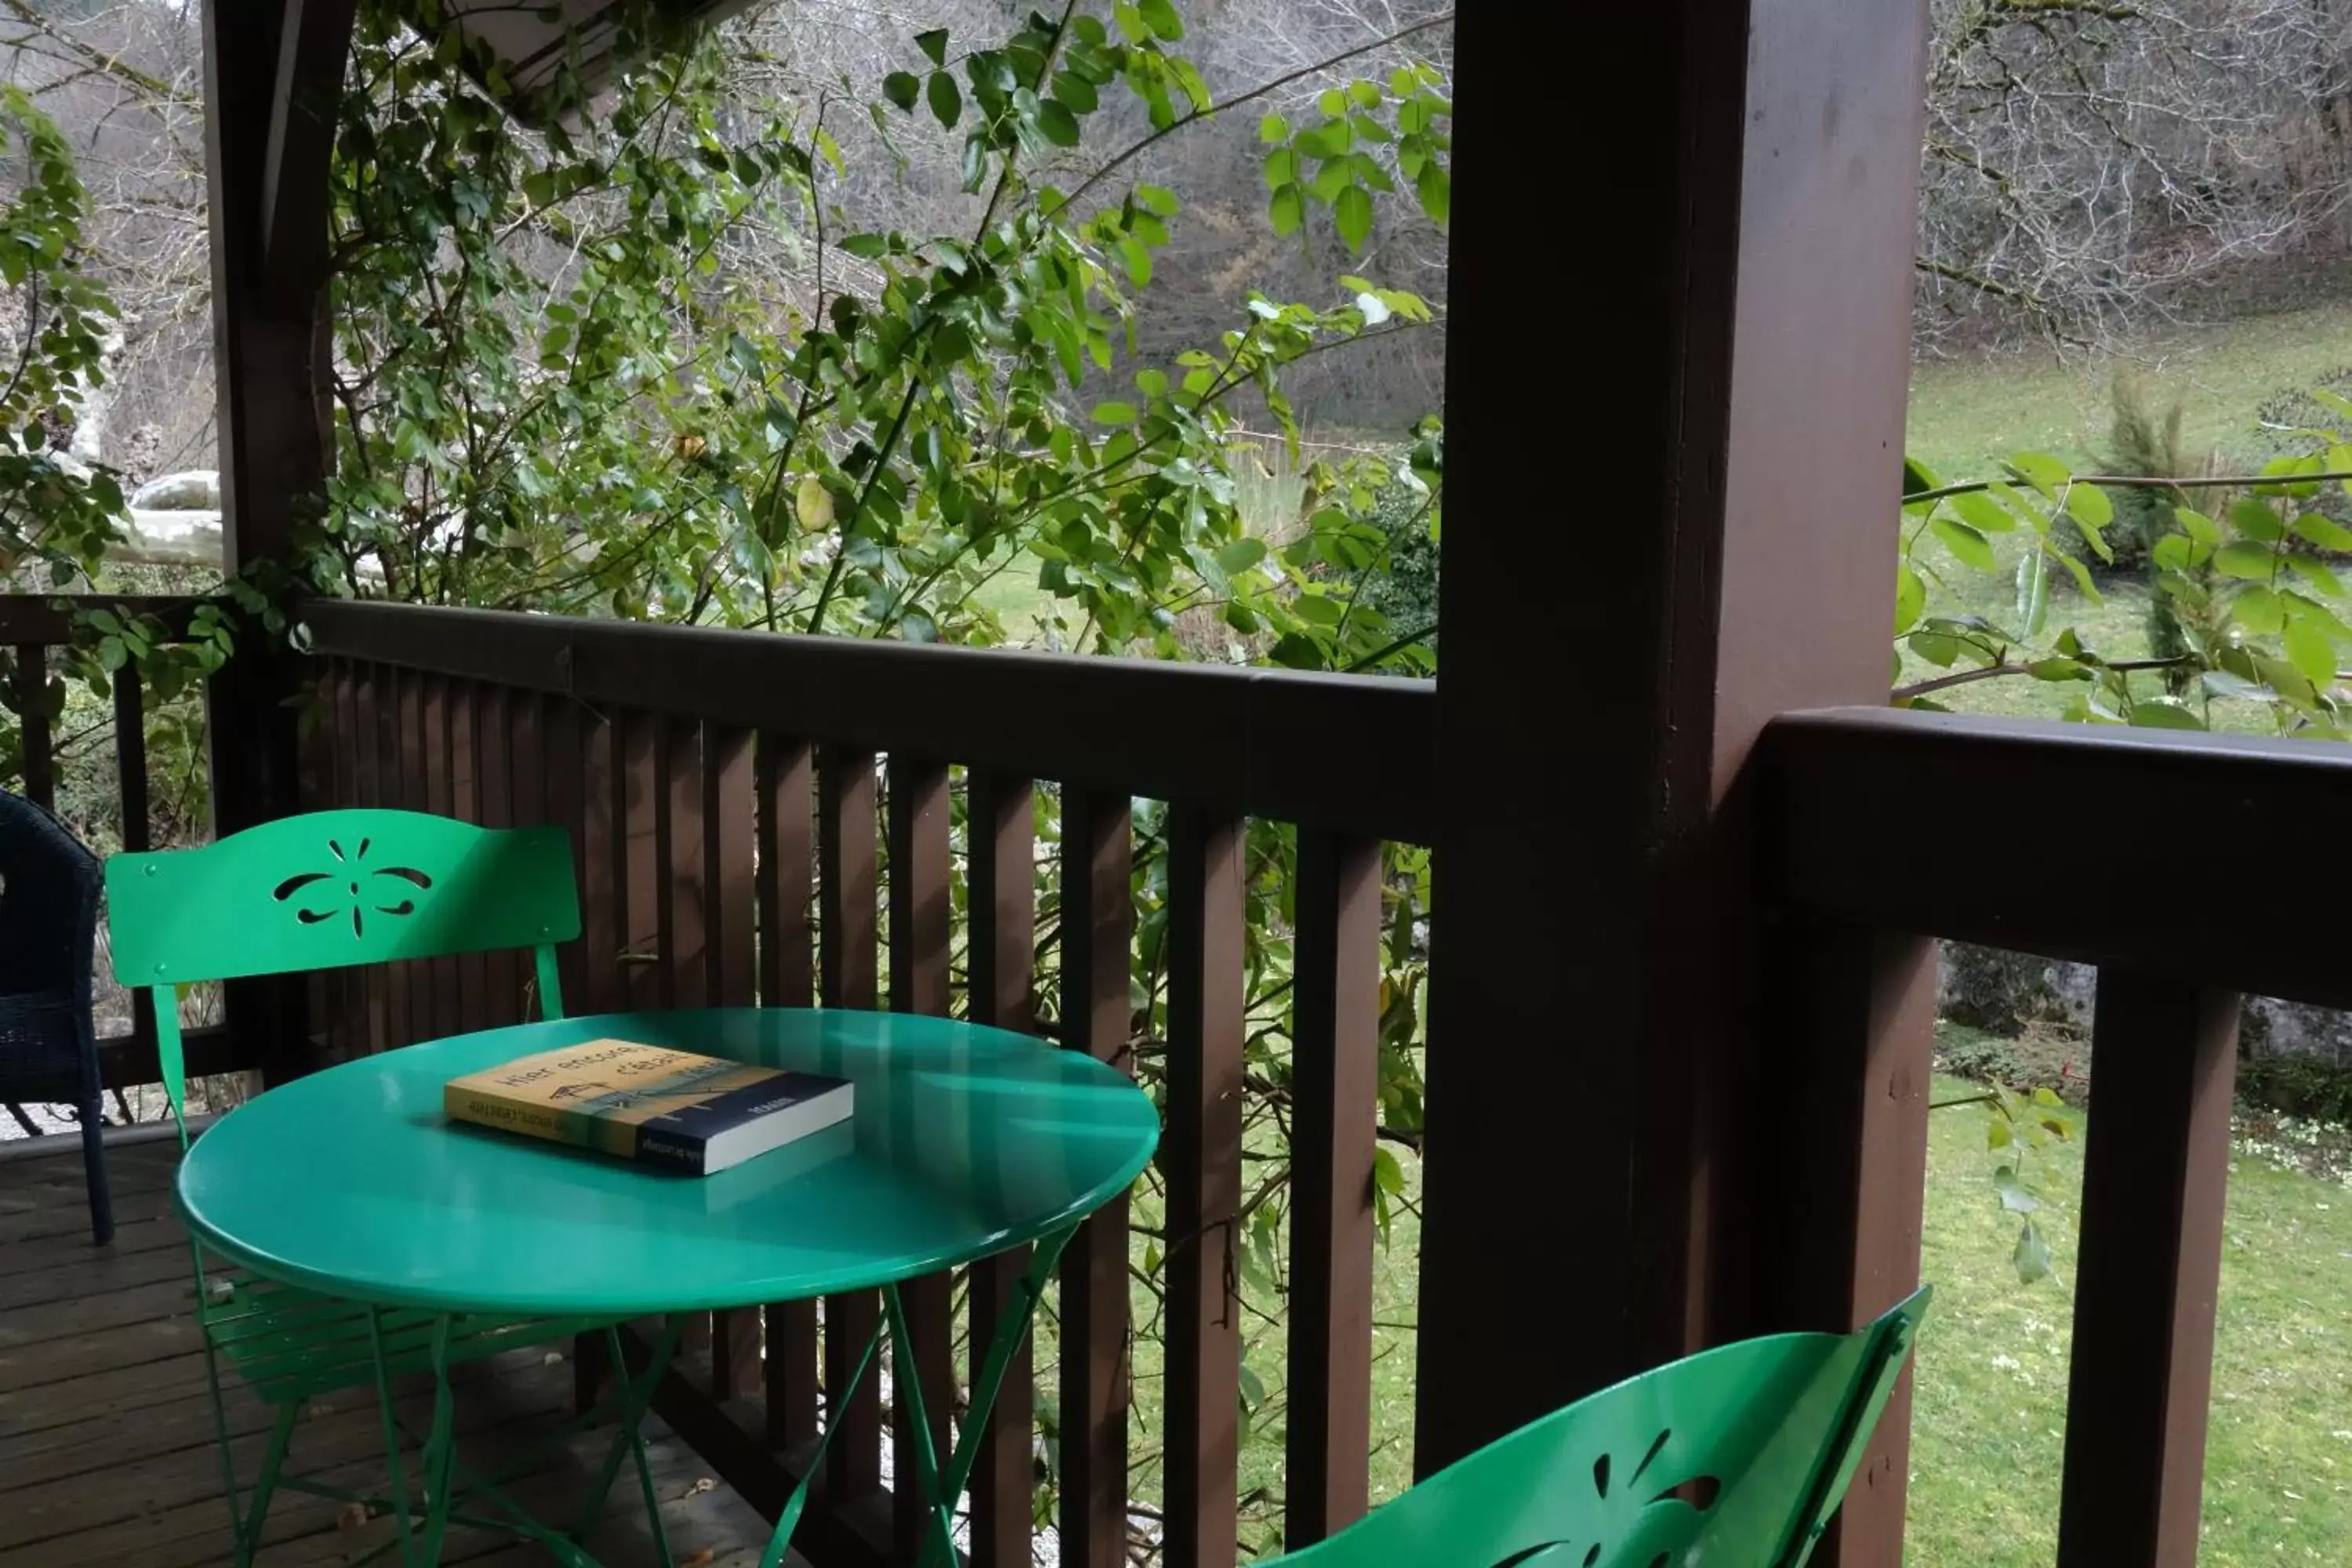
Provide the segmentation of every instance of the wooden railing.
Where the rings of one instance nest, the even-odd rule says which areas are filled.
[[[21,734],[20,756],[14,773],[0,772],[0,785],[55,810],[62,776],[58,735],[43,694],[49,682],[64,673],[58,651],[73,641],[74,607],[104,605],[125,615],[152,617],[171,636],[184,629],[196,600],[174,597],[111,597],[83,600],[38,595],[0,595],[0,680],[6,681]],[[152,784],[148,754],[148,721],[153,695],[128,668],[111,680],[113,776],[123,849],[143,849],[152,846]],[[131,994],[131,1031],[100,1039],[101,1079],[110,1090],[156,1082],[156,1049],[152,1000],[144,990]],[[194,1076],[230,1073],[261,1065],[252,1040],[223,1025],[188,1028],[184,1040],[188,1070]]]
[[[2209,1408],[2240,996],[2250,992],[2333,1006],[2352,1005],[2352,972],[2330,921],[2264,916],[2238,858],[2206,847],[2258,843],[2294,826],[2336,822],[2352,801],[2352,750],[2302,742],[2198,736],[1869,710],[1785,715],[1767,731],[1757,771],[1770,929],[1768,1073],[1790,1097],[1780,1125],[1811,1129],[1763,1167],[1779,1177],[1756,1194],[1762,1322],[1812,1325],[1874,1310],[1907,1290],[1918,1270],[1934,974],[1931,937],[1946,937],[2097,964],[2089,1129],[2074,1288],[2074,1329],[2058,1552],[2060,1565],[2195,1563]],[[1906,1418],[1893,1408],[1845,1517],[1846,1563],[1898,1562]],[[1921,850],[1920,821],[1951,819],[1939,805],[2007,836],[2021,822],[2077,817],[2021,863],[2063,860],[2063,894],[1939,827],[1948,858]]]
[[[496,825],[556,823],[571,830],[583,897],[584,936],[562,960],[573,1010],[755,1003],[950,1012],[1018,1029],[1037,1022],[1034,791],[1059,790],[1056,1037],[1062,1046],[1123,1062],[1136,1025],[1129,994],[1133,801],[1171,804],[1167,1123],[1160,1161],[1168,1209],[1163,1561],[1188,1568],[1234,1562],[1240,1350],[1231,1233],[1242,1188],[1243,820],[1265,817],[1298,825],[1286,1536],[1299,1546],[1362,1512],[1369,1470],[1381,839],[1426,842],[1433,827],[1432,689],[1424,683],[1081,659],[384,605],[320,604],[309,609],[323,709],[303,763],[310,803],[411,805]],[[773,1514],[816,1431],[821,1390],[837,1384],[878,1311],[871,1294],[834,1299],[804,1304],[719,1314],[662,1393],[663,1415],[747,1500]],[[1058,1304],[1062,1562],[1112,1568],[1129,1549],[1129,1228],[1124,1199],[1087,1226],[1063,1261]],[[506,963],[445,962],[353,978],[331,990],[323,1037],[331,1058],[521,1017],[527,976]],[[913,1510],[880,1489],[884,1413],[872,1381],[850,1405],[803,1542],[824,1568],[901,1559],[913,1544]],[[972,1480],[972,1561],[982,1568],[1026,1568],[1032,1543],[1032,1404],[1027,1364],[1016,1365]],[[1024,1262],[1010,1257],[909,1292],[910,1330],[932,1411],[950,1411],[959,1298],[973,1342],[985,1342]],[[963,795],[968,914],[952,907],[950,826],[958,787]],[[903,1429],[894,1472],[915,1473]]]

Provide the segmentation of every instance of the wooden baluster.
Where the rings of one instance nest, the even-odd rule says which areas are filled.
[[[1171,1568],[1234,1568],[1237,1549],[1238,1391],[1241,1361],[1235,1222],[1240,1201],[1244,1019],[1243,824],[1182,805],[1171,809],[1169,861],[1167,1131],[1161,1159],[1167,1180],[1165,1559]]]
[[[767,1007],[807,1007],[813,1003],[814,959],[809,919],[812,892],[813,766],[810,747],[799,742],[762,733],[756,743],[758,847],[756,881],[759,929],[760,1002]],[[805,1300],[771,1305],[765,1310],[765,1388],[767,1438],[772,1447],[794,1448],[814,1441],[818,1432],[817,1305]]]
[[[424,793],[419,809],[443,817],[454,814],[449,747],[449,681],[439,675],[428,674],[422,679],[418,716],[418,764]],[[425,1038],[444,1037],[460,1032],[456,959],[441,956],[416,965],[425,979],[429,1004],[425,1028]]]
[[[516,826],[512,805],[509,689],[494,684],[477,688],[472,704],[473,750],[480,821],[485,827],[502,829]],[[520,1022],[523,954],[512,950],[487,953],[483,966],[484,1009],[488,1027],[509,1026]]]
[[[819,771],[821,1001],[827,1007],[872,1009],[877,1004],[877,956],[876,759],[871,753],[827,748]],[[852,1399],[836,1404],[880,1318],[880,1302],[874,1291],[825,1298],[824,1354],[828,1421],[841,1424],[828,1457],[827,1496],[836,1508],[879,1487],[880,1379],[868,1374]]]
[[[16,649],[16,673],[20,720],[21,780],[24,797],[47,809],[55,806],[55,771],[52,746],[52,728],[47,708],[45,646],[38,644],[21,644]]]
[[[625,820],[621,727],[597,713],[565,700],[572,728],[581,782],[580,828],[574,852],[581,881],[583,931],[575,970],[582,995],[566,999],[571,1011],[595,1014],[618,1011],[625,1005],[622,964],[622,904],[626,850],[622,826]]]
[[[699,726],[689,721],[656,718],[653,721],[656,751],[656,802],[654,863],[655,949],[659,958],[653,970],[655,1005],[664,1008],[698,1008],[707,1005],[705,825],[702,818],[704,766]],[[678,1351],[682,1357],[699,1358],[710,1351],[713,1325],[710,1312],[686,1313]]]
[[[1295,955],[1290,1314],[1285,1543],[1292,1551],[1321,1540],[1360,1517],[1368,1501],[1374,1212],[1372,1184],[1378,1098],[1381,896],[1379,845],[1303,829],[1298,834]]]
[[[731,1007],[753,1005],[756,1001],[753,856],[755,820],[752,742],[749,732],[713,725],[703,730],[703,926],[705,941],[705,995],[709,1005]],[[712,1391],[720,1399],[759,1392],[762,1384],[760,1309],[753,1307],[720,1312],[713,1317]]]
[[[972,1022],[1025,1033],[1034,1026],[1034,792],[1029,780],[974,772],[968,780],[969,1006]],[[971,1479],[972,1568],[1031,1568],[1033,1529],[1033,1361],[1031,1337],[1024,1335],[1004,1377],[1000,1394],[984,1428]],[[1030,1250],[1024,1247],[974,1264],[970,1274],[970,1342],[975,1367],[1005,1315],[1016,1310],[1016,1286],[1029,1267]]]
[[[948,768],[941,763],[894,755],[888,764],[890,1005],[893,1011],[946,1016],[950,1008],[950,951],[952,925],[950,881],[951,805]],[[952,1276],[944,1272],[905,1283],[899,1288],[908,1338],[929,1416],[935,1456],[951,1452],[950,1419],[954,1395]],[[900,1398],[893,1416],[895,1547],[901,1562],[915,1562],[928,1516],[919,1484],[918,1435]]]
[[[354,805],[375,809],[385,804],[385,765],[383,754],[386,673],[382,665],[360,665],[353,700]],[[374,1055],[397,1044],[392,1015],[394,985],[386,965],[371,963],[363,971],[364,1052]]]
[[[447,742],[450,811],[456,818],[478,825],[484,824],[479,761],[476,752],[478,688],[471,681],[453,682],[448,695]],[[470,1033],[488,1027],[487,959],[481,952],[460,955],[456,962],[456,987],[458,1029]]]
[[[1760,1079],[1774,1093],[1757,1119],[1764,1126],[1822,1124],[1836,1135],[1801,1140],[1788,1159],[1759,1166],[1762,1186],[1750,1205],[1759,1227],[1754,1310],[1738,1332],[1845,1330],[1871,1321],[1916,1289],[1918,1279],[1936,987],[1934,943],[1907,934],[1877,932],[1847,921],[1787,914],[1774,921],[1763,970],[1771,978],[1766,1010],[1769,1052]],[[1874,1431],[1844,1502],[1812,1561],[1815,1568],[1901,1562],[1910,1421],[1910,1375],[1907,1369]]]
[[[757,742],[756,778],[758,847],[756,882],[759,930],[760,997],[762,1006],[805,1007],[813,1003],[813,953],[809,924],[812,866],[812,758],[806,744],[763,733]],[[767,1437],[773,1447],[795,1447],[814,1441],[817,1433],[817,1307],[812,1300],[774,1304],[765,1309],[765,1389]]]
[[[113,679],[114,743],[123,850],[129,854],[152,847],[150,783],[142,691],[136,667],[126,665]],[[148,1059],[156,1047],[156,1023],[152,989],[143,985],[131,988],[134,1042],[142,1060]]]
[[[347,660],[333,660],[334,679],[326,720],[333,752],[334,805],[346,808],[358,805],[363,785],[360,760],[358,690],[362,674],[362,668]],[[365,968],[337,972],[341,996],[336,1007],[334,1048],[340,1060],[366,1054],[370,1049],[370,977]]]
[[[1060,1527],[1063,1568],[1122,1568],[1127,1530],[1128,1282],[1129,1198],[1122,1193],[1081,1226],[1060,1263],[1062,1481]],[[1132,1026],[1129,955],[1135,923],[1131,890],[1131,802],[1126,797],[1065,789],[1062,858],[1062,1044],[1128,1069]]]
[[[663,991],[659,948],[661,934],[661,887],[666,879],[658,827],[666,790],[658,767],[662,722],[645,712],[630,712],[614,720],[620,732],[618,816],[623,832],[619,935],[623,952],[620,1006],[646,1010],[660,1007]]]
[[[418,697],[415,676],[398,666],[385,666],[383,672],[385,687],[381,712],[380,752],[383,785],[382,805],[397,809],[423,809],[414,776],[415,721]],[[427,1037],[418,983],[422,966],[403,962],[383,965],[392,995],[390,1045],[402,1047]]]
[[[2241,998],[2169,972],[2107,966],[2099,973],[2092,1044],[2095,1060],[2081,1215],[2058,1558],[2062,1568],[2113,1563],[2190,1568],[2197,1563]]]

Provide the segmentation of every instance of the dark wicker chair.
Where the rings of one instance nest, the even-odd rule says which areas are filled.
[[[93,945],[102,880],[101,863],[45,809],[0,790],[0,1103],[48,1102],[74,1104],[80,1119],[93,1230],[99,1246],[112,1238],[113,1222],[103,1163],[101,1093],[91,1009]]]

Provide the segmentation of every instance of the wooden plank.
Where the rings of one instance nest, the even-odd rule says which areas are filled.
[[[619,729],[603,715],[577,708],[583,802],[582,829],[575,853],[580,858],[583,929],[581,945],[586,1011],[613,1012],[623,1007],[621,881],[626,858],[622,828],[625,820],[620,752],[622,738]]]
[[[555,703],[527,693],[509,693],[507,716],[511,745],[508,755],[509,806],[515,826],[541,826],[550,825],[549,795],[551,773],[563,771],[566,758],[551,755],[546,719]],[[527,1019],[542,1016],[533,963],[518,960],[518,982],[521,988],[520,1013]]]
[[[1769,1054],[1760,1065],[1756,1120],[1768,1126],[1835,1127],[1838,1135],[1799,1140],[1754,1173],[1753,1297],[1743,1331],[1847,1331],[1874,1320],[1917,1288],[1935,1012],[1935,947],[1924,939],[1805,915],[1785,914],[1774,921],[1765,970],[1774,980],[1764,1004]],[[1910,1377],[1907,1370],[1876,1426],[1846,1499],[1815,1561],[1875,1565],[1900,1562],[1910,1429]]]
[[[1298,835],[1294,999],[1290,1320],[1286,1465],[1286,1544],[1293,1549],[1327,1538],[1361,1516],[1367,1505],[1370,1427],[1371,1310],[1375,1222],[1372,1181],[1378,1100],[1381,893],[1379,845],[1302,830]]]
[[[969,1015],[974,1023],[1027,1033],[1033,1026],[1035,925],[1034,800],[1030,780],[975,771],[967,775]],[[1030,1568],[1033,1557],[1033,1337],[1024,1333],[982,1436],[969,1488],[971,1502],[971,1552],[973,1568]],[[1030,1249],[1024,1247],[973,1264],[968,1278],[970,1338],[974,1347],[991,1344],[1003,1318],[1017,1309],[1017,1285],[1031,1263]]]
[[[478,688],[474,682],[454,682],[448,692],[446,733],[449,811],[456,818],[478,825],[484,824],[477,745]],[[488,1026],[488,969],[485,955],[478,952],[461,955],[455,960],[457,1027],[464,1032],[477,1032]]]
[[[430,811],[431,794],[425,782],[425,693],[426,676],[407,671],[399,681],[395,722],[396,744],[393,753],[399,781],[399,805],[409,811]],[[431,961],[411,961],[397,966],[408,994],[408,1033],[404,1044],[436,1038],[437,1031]]]
[[[322,653],[406,664],[577,699],[790,734],[858,753],[914,750],[976,767],[1155,798],[1194,800],[1226,812],[1312,824],[1370,837],[1427,843],[1435,831],[1434,688],[1426,681],[1005,651],[343,601],[310,601],[304,614]],[[1150,725],[1071,724],[1069,714],[1153,713]]]
[[[184,1068],[189,1079],[255,1069],[263,1065],[257,1043],[222,1026],[198,1026],[183,1031]],[[148,1034],[105,1037],[97,1042],[102,1086],[110,1089],[161,1082],[160,1064],[152,1028]]]
[[[814,858],[813,762],[810,747],[789,738],[761,733],[756,746],[757,835],[756,895],[759,926],[760,1000],[765,1006],[807,1006],[812,1003],[814,965],[810,921]],[[796,1447],[814,1440],[818,1431],[818,1321],[814,1301],[772,1304],[765,1309],[765,1414],[768,1442],[775,1447]]]
[[[383,700],[388,675],[380,666],[359,664],[353,694],[352,711],[354,765],[353,805],[373,808],[385,805],[381,750],[383,732]],[[358,1047],[368,1055],[388,1049],[395,1043],[391,1032],[391,984],[385,966],[373,963],[360,972],[364,1038]]]
[[[1128,1481],[1126,1428],[1129,1375],[1128,1197],[1122,1193],[1081,1226],[1060,1263],[1062,1481],[1060,1528],[1063,1568],[1120,1568],[1126,1558]],[[1131,804],[1128,797],[1064,790],[1062,862],[1062,1044],[1129,1070],[1130,1063],[1129,950],[1135,922],[1130,882]]]
[[[827,750],[819,766],[820,999],[824,1006],[872,1009],[877,1001],[877,761],[871,753]],[[836,1409],[830,1402],[847,1383],[881,1315],[878,1295],[869,1291],[826,1298],[824,1304],[824,1366],[829,1420],[842,1424],[829,1454],[824,1480],[830,1498],[845,1501],[879,1487],[880,1400],[878,1378],[869,1377]]]
[[[752,739],[747,732],[712,725],[702,733],[702,921],[705,943],[704,995],[716,1006],[751,1006],[757,1002],[754,868],[756,825]],[[712,1393],[721,1398],[755,1394],[763,1386],[761,1310],[755,1307],[714,1314],[712,1346]]]
[[[451,816],[454,807],[451,749],[451,695],[448,679],[427,674],[421,689],[418,719],[419,768],[425,792],[423,810],[438,816]],[[431,999],[428,1038],[445,1037],[462,1031],[457,961],[453,957],[436,957],[422,965]]]
[[[2129,847],[2164,839],[2183,819],[2231,824],[2250,834],[2269,823],[2325,819],[2352,790],[2352,752],[2273,737],[2189,734],[1874,709],[1843,709],[1787,715],[1774,721],[1760,754],[1770,787],[1766,808],[1779,826],[1766,871],[1778,896],[1830,913],[1991,945],[2096,963],[2141,961],[2169,950],[2179,908],[2226,906],[2238,893],[2227,867],[2197,861],[2174,868]],[[1928,879],[1925,886],[1887,834],[1899,815],[1897,791],[1933,789],[1939,798],[1979,799],[1990,787],[2008,798],[2116,800],[2108,826],[2069,861],[2080,872],[2081,896],[2056,901],[2013,898],[1992,879]],[[2352,1006],[2352,978],[2325,922],[2289,922],[2275,932],[2253,923],[2224,922],[2198,945],[2197,973],[2212,985],[2337,1007]]]
[[[149,768],[142,687],[134,668],[118,671],[113,683],[114,748],[123,851],[129,854],[149,849],[152,843]],[[132,1037],[152,1050],[156,1028],[153,996],[145,987],[131,990]]]
[[[1237,1557],[1238,1399],[1241,1351],[1236,1222],[1240,1204],[1245,992],[1244,966],[1244,830],[1242,823],[1179,805],[1169,815],[1167,1129],[1160,1157],[1167,1183],[1164,1516],[1166,1561],[1184,1568],[1233,1568]]]
[[[47,809],[55,806],[56,774],[52,748],[52,725],[47,712],[46,650],[42,644],[24,643],[16,647],[15,673],[20,731],[20,782],[24,797]]]
[[[707,907],[711,884],[706,861],[709,847],[704,819],[704,764],[699,725],[674,721],[662,724],[657,738],[658,771],[662,784],[661,807],[657,819],[657,863],[661,869],[657,884],[658,994],[665,1007],[702,1007],[709,1004],[710,953],[707,938]]]
[[[2061,1568],[2126,1563],[2160,1568],[2194,1568],[2199,1542],[2241,998],[2167,969],[2111,967],[2100,972],[2093,1047],[2098,1059],[2084,1176],[2058,1554]]]
[[[617,820],[621,826],[622,875],[618,879],[622,956],[621,1005],[648,1010],[662,1005],[662,891],[666,879],[659,832],[665,789],[659,768],[660,735],[664,722],[647,712],[634,711],[614,720],[619,732]]]
[[[950,967],[952,922],[950,834],[952,806],[947,765],[919,758],[894,754],[889,763],[887,802],[890,1005],[893,1011],[944,1016],[950,1012]],[[955,1396],[952,1276],[943,1272],[902,1284],[900,1294],[910,1352],[927,1409],[934,1455],[952,1452],[950,1417]],[[928,1513],[919,1486],[909,1484],[919,1472],[919,1432],[902,1400],[893,1414],[895,1546],[902,1562],[917,1559]]]
[[[508,692],[500,687],[478,687],[473,706],[475,761],[481,823],[489,828],[514,827]],[[486,955],[484,980],[486,1018],[489,1026],[502,1026],[523,1022],[522,994],[527,956],[514,952],[499,952]]]

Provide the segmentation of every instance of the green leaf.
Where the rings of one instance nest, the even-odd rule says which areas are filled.
[[[2229,521],[2241,533],[2250,539],[2267,543],[2276,542],[2285,535],[2286,528],[2276,511],[2266,502],[2257,499],[2249,498],[2233,504],[2229,514]]]
[[[1993,533],[2013,531],[2017,525],[2014,516],[1985,492],[1968,492],[1949,499],[1948,504],[1959,517],[1981,532]]]
[[[1040,132],[1049,142],[1061,147],[1073,147],[1079,143],[1082,134],[1078,122],[1070,109],[1057,100],[1050,99],[1039,102],[1034,121]]]
[[[1269,192],[1277,192],[1297,181],[1297,160],[1293,150],[1287,146],[1278,146],[1266,155],[1263,166],[1263,176]]]
[[[2007,464],[2017,475],[2053,501],[2072,482],[2072,471],[2067,465],[2051,455],[2036,452],[2022,452],[2011,455]]]
[[[928,101],[934,115],[943,127],[952,129],[959,120],[962,106],[961,90],[954,78],[945,70],[935,70],[929,76],[927,86]]]
[[[912,73],[899,71],[887,74],[883,82],[884,96],[895,106],[904,111],[912,111],[921,87],[918,79]]]
[[[2214,568],[2224,575],[2243,580],[2268,581],[2273,574],[2277,561],[2275,553],[2267,544],[2241,540],[2225,545],[2216,552],[2213,562]]]
[[[2207,727],[2198,714],[2176,700],[2150,698],[2136,702],[2131,710],[2130,723],[2135,727],[2192,731],[2203,731]]]
[[[2014,1167],[2004,1164],[1995,1172],[1995,1185],[2004,1211],[2023,1215],[2037,1211],[2042,1205],[2025,1187]]]
[[[1916,626],[1924,611],[1926,601],[1926,586],[1918,574],[1906,564],[1899,568],[1895,616],[1894,635],[1899,637]]]
[[[1987,1147],[1989,1152],[1994,1152],[2010,1147],[2014,1140],[2011,1126],[2005,1116],[1996,1114],[1988,1116],[1987,1126]]]
[[[1137,0],[1138,12],[1156,37],[1164,41],[1177,41],[1182,38],[1184,31],[1181,21],[1171,0]]]
[[[2289,527],[2294,534],[2319,548],[2341,553],[2352,553],[2352,531],[2320,513],[2307,512],[2296,517]]]
[[[1053,98],[1077,114],[1091,114],[1099,107],[1098,94],[1094,85],[1083,77],[1069,69],[1055,73],[1051,89]]]
[[[1297,184],[1293,184],[1274,192],[1270,200],[1269,217],[1274,233],[1278,237],[1286,237],[1298,230],[1304,221],[1304,194]]]
[[[2114,519],[2114,507],[2108,497],[2096,487],[2077,483],[2067,491],[2067,510],[2078,523],[2095,529],[2103,529],[2110,525]]]
[[[2286,618],[2284,601],[2268,587],[2253,587],[2242,592],[2231,604],[2229,613],[2245,630],[2259,635],[2276,634],[2284,629]]]
[[[2315,558],[2301,554],[2289,554],[2284,563],[2295,574],[2319,592],[2330,597],[2343,597],[2344,584],[2328,567]]]
[[[1334,205],[1334,216],[1339,234],[1352,250],[1360,253],[1369,240],[1373,222],[1373,209],[1370,195],[1360,185],[1352,184],[1339,193]]]
[[[1970,567],[1988,572],[1995,569],[1995,559],[1990,542],[1977,529],[1952,518],[1938,517],[1930,523],[1931,529],[1956,558]]]
[[[930,60],[934,67],[943,67],[950,36],[947,28],[934,28],[916,35],[914,41]]]
[[[1259,138],[1262,143],[1275,143],[1287,141],[1290,134],[1290,128],[1286,119],[1278,113],[1267,113],[1260,122]]]
[[[1097,404],[1092,412],[1092,418],[1096,423],[1107,425],[1130,425],[1137,419],[1137,411],[1133,405],[1118,401],[1107,401]]]
[[[2219,527],[2204,514],[2190,509],[2176,508],[2173,514],[2175,522],[2200,544],[2211,548],[2218,547],[2222,539]]]
[[[1405,1179],[1399,1162],[1386,1145],[1376,1145],[1374,1152],[1373,1181],[1377,1190],[1393,1195],[1402,1194],[1405,1189]]]
[[[1933,470],[1918,458],[1906,456],[1904,468],[1903,483],[1903,494],[1906,500],[1924,492],[1940,488],[1940,482]]]
[[[1414,177],[1416,192],[1425,215],[1441,229],[1446,229],[1450,221],[1450,174],[1434,158],[1423,164]]]
[[[2046,621],[2048,603],[2049,577],[2047,559],[2038,549],[2021,558],[2017,571],[2017,616],[2021,635],[2029,638],[2039,636]]]
[[[1267,550],[1264,542],[1255,536],[1231,542],[1218,550],[1215,557],[1221,569],[1230,576],[1254,568],[1265,559]]]
[[[2302,616],[2289,618],[2284,633],[2284,647],[2289,662],[2316,687],[2324,688],[2333,683],[2336,666],[2334,643],[2315,619]]]

